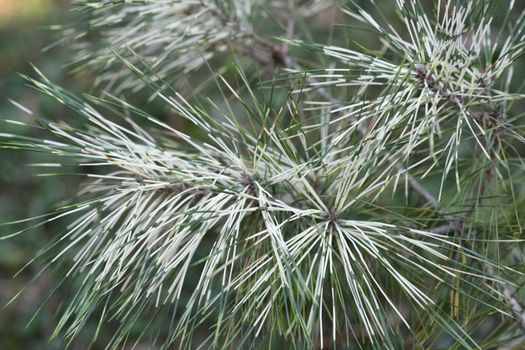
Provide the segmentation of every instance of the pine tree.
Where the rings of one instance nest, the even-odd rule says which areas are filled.
[[[64,309],[53,336],[72,342],[92,319],[99,323],[92,340],[112,321],[118,329],[106,345],[110,350],[143,341],[153,348],[360,348],[369,349],[428,348],[513,348],[525,344],[524,278],[522,225],[525,206],[523,99],[518,63],[524,52],[525,16],[515,1],[461,0],[417,0],[376,1],[260,0],[75,0],[75,5],[84,21],[60,29],[61,41],[72,47],[75,69],[94,72],[93,93],[78,98],[46,78],[40,71],[26,80],[35,88],[76,112],[81,121],[47,120],[34,115],[35,125],[48,131],[48,141],[2,133],[2,147],[45,152],[82,167],[86,181],[70,203],[45,216],[33,219],[39,224],[68,217],[72,222],[39,258],[70,266],[66,278],[79,286]],[[154,116],[139,95],[161,104],[177,119],[193,126],[186,131]],[[315,28],[315,21],[332,10],[330,30]]]

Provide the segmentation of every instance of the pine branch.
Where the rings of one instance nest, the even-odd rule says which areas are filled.
[[[323,0],[263,2],[282,7],[281,28],[288,38],[278,42],[254,31],[253,18],[258,1],[167,0],[159,3],[141,0],[79,1],[95,15],[89,26],[107,34],[107,42],[116,44],[110,56],[128,70],[114,70],[106,47],[99,50],[80,49],[89,63],[104,62],[110,82],[122,82],[114,92],[124,94],[148,86],[170,110],[196,128],[195,137],[183,133],[114,95],[75,97],[40,74],[40,81],[26,77],[33,87],[81,115],[81,128],[39,119],[39,125],[55,137],[52,141],[0,132],[2,148],[41,151],[71,159],[87,169],[86,176],[93,180],[78,194],[82,200],[44,219],[46,223],[64,216],[79,215],[59,238],[60,248],[52,263],[73,252],[72,265],[67,277],[79,278],[82,287],[64,313],[53,336],[64,332],[68,340],[78,335],[99,304],[104,303],[100,324],[110,319],[122,325],[106,347],[124,347],[135,321],[152,305],[156,315],[166,308],[175,312],[168,327],[162,326],[152,338],[165,331],[164,347],[190,347],[196,329],[212,319],[213,328],[205,342],[213,348],[241,347],[267,342],[262,333],[281,337],[295,347],[320,348],[333,344],[396,348],[403,344],[431,345],[438,334],[448,333],[460,348],[477,348],[478,336],[469,334],[480,318],[497,314],[517,318],[525,328],[525,311],[503,273],[520,273],[488,258],[466,234],[466,224],[481,208],[509,141],[504,136],[520,139],[500,106],[517,98],[513,94],[490,87],[524,52],[525,13],[497,57],[481,52],[484,45],[495,51],[486,7],[478,13],[471,3],[445,1],[431,21],[417,0],[396,1],[397,11],[407,28],[404,39],[389,22],[381,25],[354,0],[344,12],[371,27],[380,37],[386,53],[307,43],[293,38],[300,18],[294,15],[327,5]],[[293,74],[279,78],[293,94],[279,107],[253,89],[244,71],[244,60],[236,60],[234,88],[221,66],[206,82],[217,81],[216,96],[208,95],[197,105],[190,102],[164,79],[177,80],[205,64],[214,71],[213,55],[228,52],[276,75],[279,67]],[[427,218],[383,208],[389,188],[396,202],[403,197],[397,186],[401,178],[431,215],[446,224],[423,230],[409,227],[430,226]],[[457,191],[444,192],[461,198],[478,185],[477,199],[462,215],[451,215],[442,205],[443,181],[455,169]],[[345,67],[330,66],[316,73],[290,54],[290,45],[300,45],[345,62]],[[484,179],[478,182],[460,173],[460,147],[473,144],[484,152]],[[436,197],[412,173],[425,178],[431,171],[442,176],[442,187]],[[331,89],[341,85],[356,87],[355,102],[343,103]],[[129,116],[133,115],[154,126],[152,132],[136,124]],[[460,298],[466,298],[465,322],[460,325]],[[97,108],[127,122],[122,126]],[[304,82],[296,92],[294,74]],[[415,337],[409,340],[397,336],[408,331]],[[295,92],[303,94],[297,102],[293,97]],[[303,100],[313,95],[322,101]],[[446,135],[435,143],[434,135]]]
[[[442,215],[447,224],[431,229],[432,232],[439,233],[448,233],[451,231],[463,232],[463,222],[472,214],[475,207],[472,208],[466,216],[456,218],[447,213],[441,206],[437,198],[412,176],[400,165],[396,163],[396,167],[401,174],[405,174],[408,185],[425,200],[427,204],[433,208]],[[503,294],[507,304],[511,308],[523,331],[525,331],[525,310],[521,303],[514,297],[513,289],[505,283],[502,284]],[[315,90],[319,95],[332,103],[336,108],[340,108],[345,105],[326,89],[321,87]],[[443,96],[452,103],[456,104],[461,104],[460,100],[445,87],[439,87],[435,80],[431,78],[431,86],[436,86],[435,89],[440,93],[444,90]],[[288,62],[286,67],[300,72],[304,71],[292,58],[284,52],[280,51],[279,54],[286,58],[283,61]],[[362,137],[365,139],[368,133],[368,128],[364,126],[359,126],[358,130]],[[486,264],[485,268],[488,274],[494,278],[496,275],[491,264]],[[306,80],[313,85],[318,85],[319,82],[313,77],[306,76]],[[354,125],[360,122],[352,116],[351,121]],[[490,182],[490,175],[485,179]],[[425,80],[430,79],[425,75]],[[264,43],[267,47],[271,45]],[[480,197],[484,196],[480,193]],[[484,190],[487,187],[483,186]],[[493,166],[489,164],[489,167]]]
[[[452,231],[463,232],[463,223],[473,211],[475,207],[470,210],[468,215],[457,218],[447,213],[441,206],[437,198],[420,183],[405,169],[401,165],[395,164],[396,168],[400,174],[405,174],[407,183],[429,206],[433,208],[443,217],[447,224],[431,229],[432,232],[439,233],[448,233]],[[275,60],[271,61],[267,58],[251,57],[266,65],[280,63],[286,68],[297,71],[303,76],[304,69],[292,59],[286,47],[279,47],[275,44],[257,35],[253,35],[254,41],[259,44],[262,48],[271,50]],[[461,98],[457,96],[443,83],[436,80],[431,73],[426,72],[424,67],[416,67],[415,75],[431,89],[431,90],[440,95],[447,101],[462,108],[464,103]],[[522,305],[514,296],[513,290],[507,283],[502,283],[502,287],[503,293],[506,303],[511,309],[519,324],[523,331],[525,331],[525,310]],[[316,88],[316,92],[327,101],[331,102],[335,109],[339,109],[345,106],[343,103],[329,92],[323,86]],[[359,125],[357,129],[363,138],[367,138],[368,129],[365,125],[360,125],[358,119],[352,116],[349,120],[354,124]],[[312,76],[306,75],[306,81],[310,84],[315,86],[319,85],[319,81]],[[487,273],[493,277],[497,277],[491,264],[486,264],[485,268]],[[468,113],[474,117],[479,113]],[[493,114],[497,113],[493,105]],[[276,61],[275,57],[279,57]]]

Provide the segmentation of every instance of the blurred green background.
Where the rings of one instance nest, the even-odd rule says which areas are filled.
[[[11,119],[30,122],[29,116],[13,105],[10,100],[16,101],[42,116],[67,118],[67,111],[27,86],[18,73],[35,76],[31,63],[43,71],[53,80],[75,91],[84,90],[86,77],[71,75],[65,65],[68,60],[68,53],[62,48],[56,48],[49,52],[42,52],[43,48],[54,41],[54,34],[48,26],[69,20],[72,15],[67,0],[0,0],[0,119]],[[56,322],[55,311],[61,300],[60,292],[53,295],[35,317],[35,312],[46,299],[58,281],[56,273],[45,270],[35,282],[30,281],[43,269],[41,262],[31,265],[12,278],[60,229],[60,224],[39,227],[11,240],[2,241],[0,245],[0,349],[55,349],[63,347],[49,342],[49,337]],[[77,179],[69,177],[36,177],[36,171],[26,164],[46,161],[45,156],[34,153],[5,150],[0,153],[0,223],[40,215],[49,211],[56,203],[75,191]],[[5,133],[14,132],[36,135],[34,130],[2,123],[0,131]],[[22,228],[24,225],[0,227],[0,236]],[[4,307],[22,288],[27,288],[16,301]],[[81,344],[73,348],[85,349]]]

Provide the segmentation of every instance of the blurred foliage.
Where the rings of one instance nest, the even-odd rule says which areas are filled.
[[[55,4],[50,0],[0,0],[0,25],[4,25],[12,23],[16,23],[21,26],[20,22],[32,22],[37,21],[49,15],[49,14],[54,8]]]
[[[23,80],[17,73],[32,74],[31,62],[46,72],[51,78],[77,91],[82,87],[81,80],[69,75],[64,67],[68,57],[63,49],[57,49],[51,54],[42,52],[42,48],[52,42],[51,33],[46,27],[52,24],[60,22],[69,16],[65,1],[43,0],[0,0],[0,115],[2,119],[12,119],[29,121],[28,115],[13,105],[10,100],[17,101],[37,113],[50,117],[66,113],[61,107],[52,103],[40,94],[28,88]],[[16,239],[0,243],[0,305],[4,307],[21,289],[28,287],[17,300],[0,311],[0,349],[56,349],[61,347],[49,343],[49,336],[52,331],[56,306],[60,301],[60,295],[56,294],[35,316],[35,312],[45,300],[57,282],[57,275],[46,271],[33,283],[30,279],[37,275],[44,267],[36,264],[29,267],[14,278],[13,277],[49,240],[53,233],[62,228],[58,225],[49,225],[32,230]],[[43,155],[32,153],[8,151],[0,152],[0,223],[23,218],[36,216],[49,211],[53,204],[61,200],[77,187],[75,178],[43,177],[36,177],[34,171],[25,164],[47,161]],[[3,124],[1,132],[35,132]],[[8,229],[0,229],[1,234],[5,234]]]

